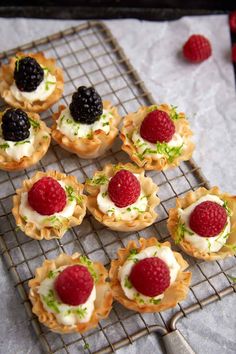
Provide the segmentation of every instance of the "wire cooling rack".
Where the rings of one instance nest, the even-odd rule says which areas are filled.
[[[146,314],[141,315],[126,309],[115,302],[109,318],[101,321],[98,327],[82,335],[78,334],[60,336],[51,332],[39,323],[31,311],[31,307],[28,297],[28,282],[34,275],[35,268],[41,265],[45,258],[53,258],[63,251],[71,254],[76,251],[86,254],[93,260],[97,260],[108,266],[111,260],[116,257],[117,249],[127,244],[128,240],[155,235],[160,241],[170,240],[166,225],[169,208],[174,206],[176,197],[180,196],[190,190],[194,190],[201,186],[210,187],[198,168],[192,160],[174,169],[164,172],[147,172],[159,186],[158,196],[162,199],[157,211],[160,217],[155,224],[142,231],[134,233],[119,233],[107,229],[95,221],[91,215],[87,215],[81,225],[68,231],[61,240],[36,241],[26,237],[21,231],[17,230],[11,211],[14,192],[25,178],[29,178],[38,170],[44,171],[54,169],[77,176],[80,182],[93,175],[94,171],[101,168],[109,162],[127,161],[128,157],[120,148],[121,145],[118,138],[112,149],[103,156],[95,160],[83,160],[67,152],[54,143],[40,163],[25,171],[14,173],[0,172],[0,227],[2,235],[0,239],[0,247],[8,268],[34,329],[42,344],[45,352],[61,354],[68,353],[109,353],[149,333],[156,331],[163,335],[176,329],[176,322],[182,317],[236,290],[228,275],[236,270],[236,258],[232,257],[223,261],[208,263],[183,255],[189,263],[193,276],[191,288],[187,299],[175,308],[162,313]],[[49,57],[55,57],[64,71],[65,79],[65,88],[62,100],[65,104],[69,103],[73,92],[79,85],[94,85],[104,100],[108,99],[119,108],[120,113],[124,116],[127,112],[137,110],[140,105],[155,103],[137,73],[112,35],[102,22],[89,22],[84,24],[0,54],[0,61],[5,62],[19,50],[27,52],[43,51]],[[57,104],[52,109],[42,114],[42,117],[50,127],[52,112],[56,110]]]

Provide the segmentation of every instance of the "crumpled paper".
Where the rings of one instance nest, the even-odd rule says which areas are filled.
[[[235,111],[236,111],[235,88],[233,69],[230,59],[230,38],[226,15],[218,16],[187,17],[176,21],[168,22],[153,22],[133,20],[119,20],[105,21],[108,25],[157,102],[167,102],[177,106],[186,112],[195,134],[196,150],[194,157],[213,186],[218,185],[223,190],[233,193],[236,188],[234,169],[236,162],[235,146],[236,136]],[[236,297],[232,295],[221,301],[211,305],[181,320],[178,326],[197,354],[233,354],[235,350],[235,339],[236,319],[232,314],[236,304]],[[15,293],[8,273],[1,263],[1,300],[0,307],[2,318],[0,329],[0,353],[40,353],[41,349],[28,325],[24,309]],[[1,50],[5,50],[63,29],[73,25],[77,25],[82,21],[7,19],[0,19]],[[192,33],[201,33],[210,39],[213,47],[213,56],[204,63],[197,65],[188,63],[182,58],[181,51],[182,45]],[[144,348],[146,352],[163,352],[160,340],[153,334],[136,342],[131,346],[119,350],[118,353],[140,353]]]

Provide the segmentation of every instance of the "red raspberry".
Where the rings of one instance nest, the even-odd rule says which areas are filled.
[[[190,216],[190,228],[196,233],[200,236],[207,237],[213,237],[219,234],[223,229],[227,221],[227,214],[225,208],[218,204],[214,202],[209,201],[205,201],[196,206],[192,212]]]
[[[232,61],[236,63],[236,43],[234,43],[232,47]]]
[[[129,278],[130,281],[137,291],[146,296],[154,297],[163,293],[170,285],[170,272],[168,267],[164,261],[157,257],[149,257],[151,258],[146,258],[140,261],[134,265],[131,271]]]
[[[66,204],[66,194],[64,190],[58,182],[58,181],[50,177],[43,177],[34,184],[28,193],[28,201],[31,207],[41,215],[51,215],[55,213],[59,212],[63,210]]]
[[[168,114],[164,111],[154,110],[147,115],[143,121],[141,125],[140,132],[141,137],[146,140],[152,143],[163,142],[169,142],[172,138],[175,132],[175,126],[173,122],[170,118]]]
[[[140,194],[141,188],[140,183],[136,177],[130,171],[124,170],[120,170],[113,176],[109,183],[108,188],[108,193],[110,198],[114,203],[116,206],[120,208],[125,207],[134,203],[135,203],[138,198]]]
[[[72,265],[74,266],[69,266],[62,271],[57,278],[55,282],[55,289],[59,297],[63,303],[74,306],[77,306],[86,302],[92,291],[94,284],[93,279],[90,273],[86,267],[82,265]]]
[[[185,58],[192,62],[196,63],[201,62],[207,59],[211,56],[212,52],[211,44],[209,40],[205,37],[201,35],[191,35],[183,47],[183,54]]]
[[[234,11],[230,13],[229,18],[229,23],[231,31],[236,33],[236,11]]]

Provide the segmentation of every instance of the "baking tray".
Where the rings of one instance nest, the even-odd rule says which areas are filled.
[[[174,206],[176,197],[202,186],[209,188],[209,184],[201,173],[200,169],[192,160],[166,172],[147,172],[159,186],[158,195],[162,201],[157,210],[159,217],[155,224],[139,232],[131,233],[119,233],[107,229],[95,221],[91,215],[87,215],[81,225],[68,231],[61,240],[36,241],[26,237],[21,231],[16,229],[15,221],[11,213],[12,197],[25,178],[30,178],[38,169],[43,171],[54,169],[77,176],[80,182],[84,182],[86,178],[90,178],[95,170],[100,169],[109,162],[128,161],[128,156],[120,150],[121,143],[118,138],[112,149],[103,156],[95,160],[82,160],[60,148],[57,144],[53,143],[45,157],[35,166],[25,171],[14,173],[0,172],[0,227],[1,233],[0,248],[15,286],[19,293],[28,316],[45,352],[58,354],[83,352],[100,354],[112,352],[152,332],[157,332],[163,337],[168,353],[194,353],[175,326],[178,320],[210,303],[236,291],[236,284],[232,283],[229,276],[236,268],[236,258],[232,257],[223,261],[208,263],[183,255],[190,265],[193,277],[188,298],[175,308],[161,313],[141,314],[129,311],[116,302],[108,319],[102,320],[97,328],[84,334],[60,335],[51,332],[39,323],[31,311],[31,305],[28,298],[28,282],[34,275],[35,269],[47,258],[53,258],[63,251],[71,254],[77,251],[88,255],[91,259],[100,261],[107,266],[116,255],[117,249],[126,245],[129,240],[155,235],[161,241],[169,240],[177,250],[168,233],[166,225],[169,208]],[[138,74],[109,30],[102,22],[91,21],[0,54],[0,62],[5,62],[19,50],[28,52],[43,51],[48,56],[56,57],[59,65],[63,68],[65,76],[65,87],[62,101],[66,104],[70,103],[71,94],[79,85],[94,85],[104,99],[108,99],[119,108],[120,113],[124,115],[128,112],[137,110],[140,105],[149,105],[155,103]],[[52,112],[58,108],[56,104],[41,116],[50,127]]]

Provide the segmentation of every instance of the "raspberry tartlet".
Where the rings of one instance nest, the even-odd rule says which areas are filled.
[[[13,207],[12,212],[15,218],[17,226],[29,237],[39,240],[44,239],[49,240],[53,238],[61,238],[69,228],[80,225],[86,213],[86,207],[87,197],[82,194],[83,190],[83,185],[79,183],[74,176],[68,176],[57,171],[49,171],[45,172],[38,172],[30,179],[23,181],[22,188],[16,190],[16,194],[13,198]]]
[[[72,96],[72,100],[69,106],[70,107],[60,106],[58,111],[52,117],[55,123],[52,127],[52,137],[60,146],[84,159],[94,159],[104,154],[112,145],[118,133],[118,126],[121,120],[116,107],[113,107],[109,101],[103,101],[99,95],[93,87],[89,87],[81,86]]]
[[[183,272],[188,267],[188,263],[182,258],[181,254],[172,251],[169,242],[159,243],[155,237],[147,239],[141,238],[138,245],[135,241],[129,241],[127,247],[118,250],[118,259],[112,261],[109,276],[111,280],[111,285],[113,297],[124,306],[129,309],[139,312],[159,312],[176,306],[178,302],[182,301],[186,298],[189,288],[191,280],[191,272]]]
[[[38,114],[17,109],[8,108],[4,112],[0,112],[0,169],[7,171],[18,171],[29,167],[35,164],[46,154],[51,142],[50,130],[40,118]]]
[[[142,167],[146,170],[164,170],[170,167],[178,166],[181,161],[185,161],[190,159],[194,149],[194,145],[191,140],[192,132],[184,113],[177,113],[176,108],[165,104],[153,105],[148,107],[144,106],[139,108],[137,112],[128,114],[124,119],[123,126],[121,130],[120,136],[123,142],[122,148],[138,166]]]
[[[37,268],[35,273],[35,277],[29,281],[29,289],[30,287],[29,297],[33,305],[32,312],[38,316],[39,321],[49,328],[51,331],[59,333],[74,333],[76,332],[83,333],[97,326],[99,321],[107,317],[111,309],[113,299],[109,283],[106,280],[108,276],[107,271],[101,263],[89,260],[86,256],[76,253],[71,256],[63,253],[55,259],[51,260],[45,260],[41,267]]]
[[[8,64],[2,66],[0,70],[0,94],[5,101],[10,105],[17,108],[21,108],[27,111],[34,112],[41,112],[46,110],[59,100],[63,92],[64,82],[62,70],[56,66],[55,59],[51,58],[46,58],[43,53],[24,53],[20,52],[15,55],[16,56],[11,58]]]
[[[225,193],[221,193],[217,186],[209,190],[202,187],[193,192],[189,191],[183,198],[176,198],[176,207],[169,210],[169,217],[167,225],[172,237],[175,241],[185,252],[191,256],[208,261],[212,261],[221,259],[232,256],[236,253],[236,232],[235,228],[236,216],[236,197]]]
[[[107,164],[102,171],[98,171],[94,174],[93,178],[86,181],[85,189],[88,193],[87,207],[96,220],[113,230],[127,232],[140,230],[145,228],[154,223],[157,217],[157,213],[155,211],[155,207],[161,202],[156,195],[158,188],[153,182],[151,178],[144,176],[144,170],[129,163],[125,164],[120,163],[117,165]]]

